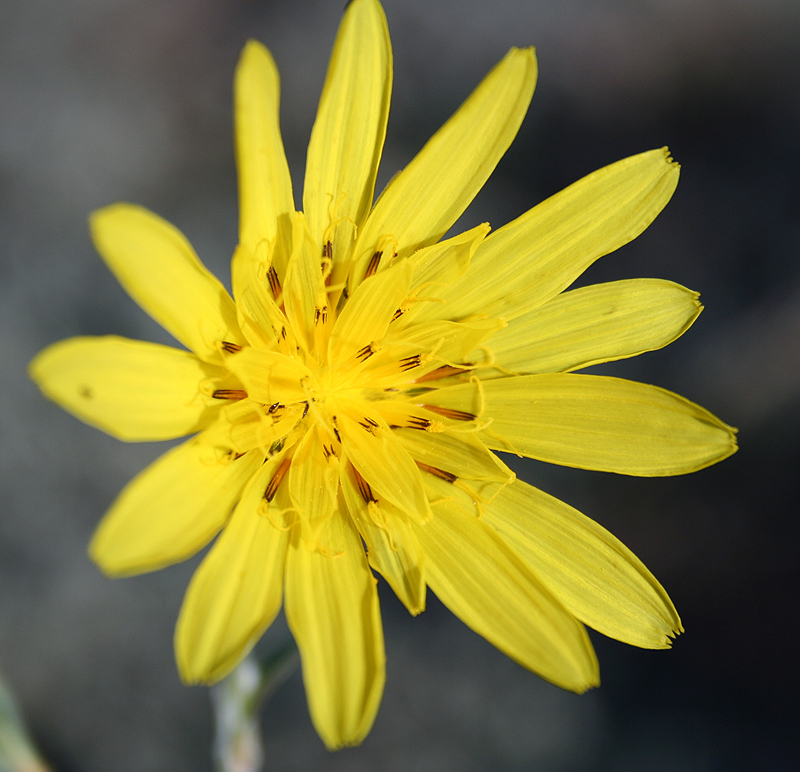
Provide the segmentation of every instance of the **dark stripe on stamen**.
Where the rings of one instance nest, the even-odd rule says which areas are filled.
[[[415,462],[420,469],[429,473],[441,479],[450,483],[454,483],[458,479],[457,476],[449,472],[427,464],[416,459]]]
[[[277,273],[273,265],[270,265],[267,274],[267,278],[274,298],[277,299],[282,289]]]
[[[332,259],[332,244],[329,239],[323,246],[322,253],[322,258]]]
[[[248,394],[244,390],[234,389],[218,389],[213,391],[212,397],[216,399],[222,399],[239,400],[247,398]]]
[[[285,458],[271,479],[264,493],[264,499],[268,502],[272,501],[279,487],[287,472],[291,463],[291,458]]]
[[[308,413],[309,409],[309,402],[305,400],[305,405],[302,417],[300,418],[305,418]]]
[[[240,345],[232,342],[226,341],[222,341],[221,344],[222,349],[229,353],[236,353],[242,350],[243,347]]]
[[[477,415],[463,411],[438,406],[428,405],[422,405],[422,407],[442,416],[453,420],[468,421],[476,420]]]
[[[377,503],[377,500],[373,494],[371,487],[361,475],[355,467],[353,467],[354,475],[357,487],[365,503]]]
[[[273,414],[284,407],[281,403],[277,402],[272,404],[269,406],[268,411],[269,414]]]
[[[374,355],[375,351],[371,343],[361,348],[361,349],[356,352],[356,358],[360,360],[360,361],[364,361],[373,355]]]
[[[401,371],[406,371],[414,368],[420,365],[421,361],[421,355],[418,354],[413,356],[407,357],[400,360],[399,364]]]
[[[315,310],[315,324],[319,324],[321,320],[324,325],[327,321],[328,309],[327,305],[321,308],[317,307]]]
[[[399,318],[403,313],[404,313],[402,308],[398,308],[394,313],[391,320],[392,322]]]
[[[378,269],[383,252],[381,251],[376,251],[371,258],[366,270],[365,279],[370,277],[376,273]]]
[[[421,429],[425,430],[429,429],[431,425],[431,421],[427,419],[421,417],[413,416],[409,416],[407,420],[408,420],[408,428]]]
[[[415,379],[416,384],[417,383],[443,378],[462,373],[470,372],[471,368],[471,365],[465,365],[463,368],[449,365],[445,365],[421,376]]]

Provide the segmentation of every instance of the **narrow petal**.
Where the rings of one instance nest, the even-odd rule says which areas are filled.
[[[380,502],[371,497],[371,491],[365,482],[357,483],[355,469],[348,463],[340,467],[341,488],[349,512],[367,546],[368,563],[383,576],[412,615],[417,615],[425,609],[426,587],[424,566],[426,556],[404,514],[385,500]]]
[[[493,528],[517,552],[561,603],[581,621],[604,634],[627,643],[645,648],[668,648],[674,635],[682,631],[680,619],[665,590],[636,556],[608,531],[570,506],[521,481],[517,481],[506,487],[484,510],[483,521]]]
[[[428,500],[425,494],[421,474],[413,460],[378,414],[369,416],[375,423],[374,427],[364,418],[359,420],[339,410],[338,427],[347,456],[357,470],[372,488],[379,500],[384,498],[414,519],[426,519],[430,514]]]
[[[279,128],[279,100],[280,96],[279,75],[273,59],[268,50],[258,42],[251,40],[245,46],[236,70],[234,87],[236,150],[239,185],[240,219],[240,241],[254,259],[271,260],[273,247],[282,240],[276,237],[291,232],[290,216],[295,210],[290,176]]]
[[[223,286],[202,264],[187,240],[176,228],[146,209],[128,204],[115,204],[93,213],[90,220],[91,232],[97,250],[130,296],[151,316],[188,348],[204,360],[216,364],[221,364],[221,340],[240,344],[245,342],[239,330],[235,305]]]
[[[470,273],[452,287],[444,305],[435,310],[441,318],[461,318],[478,312],[513,319],[542,304],[568,286],[594,261],[628,243],[644,231],[668,202],[677,186],[680,168],[671,158],[666,147],[630,157],[596,171],[549,198],[510,223],[490,234],[473,256]]]
[[[378,0],[355,0],[348,5],[338,32],[308,149],[303,204],[313,239],[318,246],[330,242],[330,252],[335,265],[332,280],[335,284],[343,279],[356,233],[361,226],[372,204],[376,177],[386,131],[392,83],[392,53],[385,16]]]
[[[560,687],[580,693],[600,682],[597,661],[585,629],[552,595],[511,549],[486,525],[475,517],[462,513],[451,499],[434,504],[434,516],[428,524],[413,527],[427,556],[427,580],[430,587],[448,608],[472,629],[520,664]]]
[[[317,731],[330,750],[360,743],[371,728],[381,699],[385,678],[385,658],[382,627],[375,580],[368,566],[359,535],[344,516],[334,516],[322,528],[321,541],[339,546],[340,551],[334,555],[308,550],[296,534],[291,544],[287,560],[286,589],[286,617],[301,654],[304,681],[312,720]]]
[[[260,457],[252,453],[237,459],[230,457],[219,459],[213,450],[197,437],[165,453],[129,483],[123,490],[98,527],[89,547],[90,556],[108,575],[129,575],[155,570],[188,558],[208,543],[224,524],[247,481],[260,462]]]
[[[697,294],[675,283],[654,279],[633,279],[589,286],[561,294],[546,304],[523,315],[492,337],[487,346],[499,368],[521,374],[569,371],[604,362],[630,357],[666,346],[685,332],[692,324],[702,309]],[[481,353],[477,351],[472,360],[480,361]]]
[[[196,432],[208,425],[218,413],[220,405],[203,387],[204,382],[218,382],[221,386],[227,374],[222,369],[205,364],[191,353],[156,344],[109,336],[72,338],[49,346],[32,361],[29,372],[44,394],[81,420],[125,441],[146,441],[170,439]]]
[[[392,243],[401,257],[413,254],[416,250],[438,241],[466,208],[483,185],[516,135],[532,97],[537,75],[536,59],[532,49],[512,49],[488,75],[446,124],[433,136],[408,166],[393,179],[381,195],[358,237],[355,252],[354,280],[356,284],[363,278],[369,260],[383,242]]]
[[[276,456],[260,467],[250,480],[228,524],[194,575],[187,591],[177,624],[175,638],[176,659],[182,680],[187,683],[213,683],[225,676],[248,652],[274,619],[281,607],[285,561],[290,533],[268,517],[265,511],[264,491],[283,458]]]
[[[394,314],[408,294],[414,269],[407,261],[403,261],[389,269],[369,278],[358,287],[343,309],[335,324],[329,341],[328,358],[330,362],[345,362],[355,355],[358,350],[372,342],[380,342],[385,335]]]
[[[288,479],[288,486],[293,506],[299,514],[302,527],[302,535],[307,548],[316,549],[319,530],[323,523],[337,512],[337,501],[339,477],[339,460],[334,451],[331,439],[327,441],[319,425],[315,425],[306,432],[293,456]]]
[[[268,405],[279,404],[285,405],[304,400],[307,396],[302,383],[311,376],[309,369],[299,360],[274,351],[257,349],[248,347],[237,353],[227,357],[226,363],[229,370],[241,381],[250,397],[258,402]]]
[[[617,378],[579,374],[551,373],[498,379],[449,387],[424,397],[428,404],[475,413],[490,424],[480,434],[487,446],[566,466],[642,476],[666,476],[696,471],[724,459],[736,451],[735,431],[704,409],[678,395],[657,387]]]

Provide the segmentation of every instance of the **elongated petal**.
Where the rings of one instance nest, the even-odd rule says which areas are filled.
[[[408,261],[402,261],[388,270],[371,277],[360,285],[346,305],[336,322],[330,337],[328,359],[333,362],[345,362],[356,354],[358,350],[372,342],[380,342],[385,335],[394,314],[408,294],[413,273],[413,269]]]
[[[337,512],[337,501],[339,474],[339,460],[332,447],[332,439],[327,441],[318,424],[307,431],[294,454],[289,474],[288,485],[292,503],[301,520],[303,537],[307,547],[311,549],[317,548],[317,535],[322,524]]]
[[[735,431],[704,409],[678,395],[657,387],[616,378],[578,374],[551,373],[483,381],[479,386],[472,383],[445,388],[424,398],[430,404],[477,413],[492,423],[481,434],[487,446],[562,465],[642,476],[666,476],[696,471],[724,459],[736,451]]]
[[[634,279],[590,286],[561,294],[546,304],[517,318],[506,328],[493,336],[488,346],[500,367],[520,374],[569,371],[604,362],[630,357],[668,345],[688,329],[702,310],[697,294],[675,283],[653,279]],[[472,361],[480,361],[481,353],[477,352]]]
[[[264,260],[271,259],[271,251],[279,235],[289,234],[291,227],[289,220],[295,209],[290,176],[279,128],[279,76],[273,59],[268,50],[258,42],[251,40],[245,46],[236,70],[234,87],[236,150],[239,185],[240,220],[240,241],[254,259]]]
[[[530,103],[537,76],[536,58],[532,49],[512,49],[488,75],[453,116],[430,140],[406,168],[396,176],[381,195],[358,237],[353,275],[357,284],[363,277],[369,259],[384,239],[394,243],[400,256],[407,256],[420,248],[438,241],[466,208],[483,185],[514,138]]]
[[[146,209],[128,204],[115,204],[93,213],[90,220],[91,232],[96,248],[118,280],[135,301],[178,340],[204,360],[216,364],[221,363],[220,341],[244,343],[238,324],[235,305],[223,286],[202,264],[184,235],[164,220]]]
[[[563,605],[584,623],[604,634],[630,644],[646,648],[668,648],[674,635],[682,630],[680,619],[664,589],[636,556],[609,532],[568,505],[521,481],[517,481],[503,489],[484,510],[483,521],[493,528],[512,546]]]
[[[290,533],[266,517],[264,493],[282,458],[274,456],[254,474],[225,529],[194,575],[187,591],[177,624],[175,638],[176,659],[182,680],[187,683],[213,683],[225,676],[247,653],[274,619],[281,607],[285,561]]]
[[[636,238],[657,216],[672,196],[678,182],[679,167],[671,158],[666,147],[630,157],[596,171],[544,201],[515,220],[493,232],[478,249],[473,257],[469,274],[454,286],[446,302],[435,311],[446,318],[460,318],[477,312],[513,319],[542,304],[568,286],[594,261]]]
[[[379,416],[375,415],[378,425],[373,426],[365,419],[363,423],[348,415],[340,413],[338,417],[338,427],[347,456],[358,471],[371,487],[379,499],[385,498],[412,518],[425,520],[430,514],[428,500],[424,491],[421,474],[411,457]]]
[[[365,737],[372,725],[381,699],[385,678],[385,658],[381,620],[375,581],[369,569],[359,535],[345,517],[331,517],[323,527],[321,535],[322,542],[340,545],[341,551],[335,555],[308,550],[296,535],[288,553],[285,598],[287,620],[301,653],[304,681],[312,720],[317,731],[329,749],[358,744]]]
[[[348,5],[336,39],[308,150],[304,190],[304,208],[312,236],[318,245],[331,241],[331,254],[335,264],[346,266],[357,230],[362,224],[372,204],[376,177],[386,131],[392,82],[392,53],[385,16],[378,0],[355,0]],[[339,271],[334,270],[333,283],[339,281]]]
[[[402,512],[386,501],[367,500],[371,492],[362,481],[359,487],[355,477],[355,472],[351,464],[345,464],[340,467],[340,477],[343,496],[350,514],[367,546],[368,563],[383,576],[412,615],[420,614],[425,609],[426,586],[424,569],[425,555],[413,531]]]
[[[218,412],[219,402],[202,393],[201,386],[207,379],[224,377],[224,370],[204,363],[191,353],[159,345],[112,336],[72,338],[52,345],[40,353],[30,365],[30,374],[46,396],[80,419],[122,440],[137,441],[170,439],[196,432],[208,425]]]
[[[301,383],[310,377],[310,370],[299,360],[274,351],[248,348],[226,358],[228,369],[240,379],[250,397],[260,403],[270,405],[277,403],[286,404],[304,400],[307,396]]]
[[[427,581],[432,590],[463,622],[517,662],[562,688],[582,692],[600,682],[597,661],[585,630],[492,530],[481,521],[458,510],[452,500],[434,505],[434,518],[424,526],[413,525],[427,558]]]
[[[208,543],[224,524],[248,479],[259,463],[259,457],[251,453],[237,459],[219,459],[212,448],[195,438],[167,452],[131,481],[123,490],[98,527],[89,547],[90,556],[108,575],[130,575],[158,569],[188,558]]]

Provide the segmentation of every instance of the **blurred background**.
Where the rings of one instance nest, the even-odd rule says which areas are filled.
[[[573,772],[795,770],[800,752],[797,727],[798,468],[800,443],[800,2],[782,0],[384,0],[395,53],[395,87],[379,188],[414,154],[510,46],[537,45],[541,76],[530,111],[515,143],[459,225],[501,225],[583,175],[622,157],[668,144],[683,170],[674,200],[643,236],[591,268],[580,283],[635,277],[669,278],[701,292],[706,309],[690,332],[668,348],[602,370],[660,385],[697,401],[740,429],[741,452],[721,465],[684,478],[635,479],[526,463],[519,474],[601,522],[634,550],[666,586],[687,628],[670,652],[641,651],[595,635],[604,685],[581,697],[561,692],[513,663],[460,623],[431,596],[427,612],[413,620],[381,582],[388,665],[386,693],[374,729],[360,748],[328,754],[309,723],[299,671],[281,686],[262,713],[268,770],[511,771]],[[121,199],[144,204],[180,227],[212,270],[228,282],[229,260],[238,235],[230,102],[233,69],[244,41],[251,36],[269,45],[282,73],[284,138],[299,198],[306,145],[344,0],[159,0],[28,0],[0,3],[0,484],[0,665],[45,756],[59,772],[210,771],[212,718],[207,689],[182,687],[173,662],[172,631],[184,590],[198,559],[142,578],[108,581],[89,563],[84,547],[101,516],[123,484],[165,449],[157,444],[125,445],[84,426],[42,398],[25,376],[26,363],[46,344],[71,335],[112,333],[168,343],[168,336],[124,295],[90,244],[85,220],[90,210]],[[288,635],[281,620],[262,643],[268,650]]]

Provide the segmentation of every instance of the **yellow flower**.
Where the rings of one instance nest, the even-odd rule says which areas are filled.
[[[288,622],[299,646],[311,715],[320,736],[330,748],[360,743],[373,723],[384,685],[384,648],[374,570],[383,576],[413,615],[424,610],[426,585],[464,622],[518,662],[559,686],[579,692],[598,684],[598,665],[583,624],[638,647],[665,648],[682,626],[663,588],[636,557],[607,531],[567,505],[518,480],[494,450],[575,467],[646,476],[682,474],[703,468],[735,452],[734,431],[704,409],[658,387],[570,371],[662,347],[686,331],[701,310],[696,294],[674,283],[651,279],[620,281],[563,292],[589,264],[639,235],[667,203],[678,181],[678,167],[663,148],[634,156],[593,173],[491,234],[487,224],[440,241],[484,183],[520,127],[538,75],[533,50],[512,49],[373,205],[374,186],[389,110],[393,60],[384,14],[377,0],[353,0],[339,30],[308,151],[302,213],[297,213],[278,123],[279,80],[272,57],[260,43],[247,43],[235,75],[235,110],[241,237],[232,262],[233,300],[175,228],[143,208],[121,203],[96,212],[90,222],[97,250],[132,297],[190,351],[114,337],[70,339],[47,348],[31,364],[31,373],[45,394],[85,421],[129,442],[196,435],[157,460],[124,489],[95,534],[89,553],[108,575],[151,571],[192,556],[223,530],[194,576],[179,617],[175,639],[178,667],[185,682],[213,682],[231,671],[271,623],[284,601]]]

